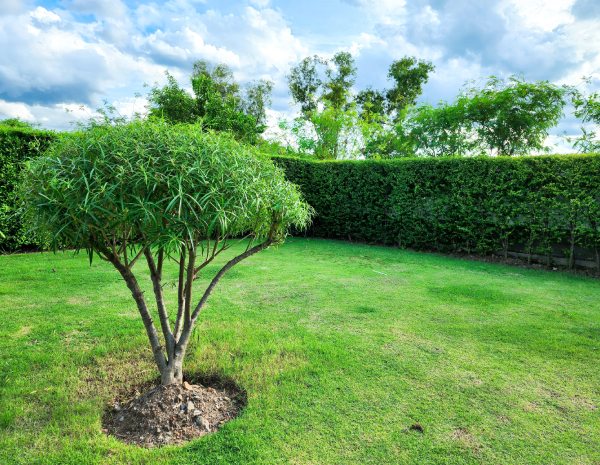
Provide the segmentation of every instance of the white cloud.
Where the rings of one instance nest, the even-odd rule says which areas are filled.
[[[60,16],[53,12],[49,11],[42,7],[38,7],[30,13],[31,18],[44,25],[51,24],[57,22],[61,20]]]
[[[574,18],[571,13],[571,9],[576,0],[529,0],[525,1],[519,0],[509,0],[501,6],[501,10],[512,19],[517,19],[512,15],[516,15],[524,27],[546,32],[552,31],[559,26],[573,22]]]
[[[240,65],[240,59],[237,54],[226,48],[207,44],[199,33],[192,30],[186,26],[182,30],[173,32],[165,32],[159,30],[144,38],[139,45],[142,50],[146,50],[154,59],[168,65],[183,66],[191,67],[192,62],[202,58],[211,61],[224,63],[235,68]]]
[[[49,105],[29,105],[22,103],[17,103],[0,100],[0,119],[11,118],[18,118],[30,123],[38,124],[47,129],[58,129],[62,130],[71,128],[75,123],[85,121],[96,114],[94,111],[84,105],[63,104]]]
[[[31,8],[33,0],[2,0],[2,12],[5,14],[18,14],[26,11]]]
[[[360,6],[366,16],[370,21],[384,25],[397,25],[403,23],[406,18],[406,12],[407,0],[355,0],[350,2]]]
[[[593,0],[582,1],[577,14],[575,0],[491,0],[487,2],[458,0],[344,0],[348,5],[339,9],[342,27],[311,34],[311,0],[306,0],[306,17],[286,16],[289,11],[284,3],[274,5],[268,0],[240,0],[238,4],[192,0],[142,0],[134,3],[123,0],[61,0],[58,7],[41,6],[41,0],[2,0],[0,17],[0,118],[17,114],[26,119],[36,118],[55,128],[91,112],[104,99],[115,102],[126,112],[144,83],[164,82],[164,70],[168,69],[186,87],[193,61],[205,59],[230,65],[237,79],[243,82],[261,78],[275,82],[271,121],[290,114],[290,99],[285,78],[291,66],[304,57],[313,54],[330,55],[337,50],[349,50],[357,57],[359,87],[385,87],[388,64],[406,54],[433,61],[437,68],[426,87],[423,99],[435,104],[439,99],[451,100],[467,79],[479,79],[492,73],[502,75],[521,71],[527,79],[549,79],[560,82],[576,83],[584,75],[600,75],[600,19],[580,14]],[[76,110],[67,115],[65,106]]]
[[[269,6],[270,4],[270,0],[250,0],[250,3],[260,8],[265,8]]]
[[[8,102],[0,99],[0,114],[2,119],[9,118],[18,118],[30,122],[34,122],[35,118],[30,109],[25,103],[17,102]]]

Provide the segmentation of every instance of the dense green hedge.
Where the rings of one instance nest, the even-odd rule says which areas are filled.
[[[28,158],[36,156],[44,150],[55,136],[52,132],[23,128],[16,128],[0,125],[0,253],[29,249],[38,245],[35,237],[27,233],[18,214],[16,214],[15,191],[24,161]]]
[[[308,235],[389,244],[418,249],[488,254],[498,252],[507,254],[509,250],[545,256],[549,264],[558,256],[566,257],[568,265],[573,266],[575,258],[593,260],[600,266],[598,251],[600,247],[600,155],[551,156],[424,159],[410,159],[383,161],[316,161],[279,157],[273,159],[284,168],[289,179],[300,186],[308,202],[315,208],[317,215]]]
[[[298,158],[274,157],[274,161],[284,168],[289,179],[300,186],[308,202],[315,208],[317,215],[307,234],[315,236],[379,243],[418,249],[489,254],[513,251],[546,256],[549,264],[558,256],[566,257],[572,267],[575,258],[593,260],[600,267],[600,154],[563,156],[454,158],[346,161],[315,161]],[[15,189],[24,159],[37,156],[56,135],[50,132],[0,126],[0,252],[22,250],[38,246],[36,238],[26,232],[16,212]]]

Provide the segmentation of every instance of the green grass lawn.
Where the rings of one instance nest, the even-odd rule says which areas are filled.
[[[102,409],[117,391],[156,377],[142,324],[130,295],[116,271],[99,260],[90,267],[86,256],[69,253],[0,256],[0,464],[292,464],[600,464],[600,281],[568,274],[537,271],[378,247],[323,240],[290,239],[286,245],[256,255],[232,270],[212,296],[187,359],[188,372],[229,375],[248,391],[248,404],[243,413],[216,433],[182,445],[149,450],[123,444],[101,432]],[[423,433],[408,429],[416,422],[423,426]],[[175,278],[174,265],[167,271]]]

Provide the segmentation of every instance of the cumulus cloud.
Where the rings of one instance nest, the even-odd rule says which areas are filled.
[[[0,17],[0,43],[3,53],[0,57],[0,97],[5,103],[18,105],[24,119],[42,114],[36,106],[46,106],[51,114],[56,114],[57,105],[84,105],[91,108],[99,106],[103,99],[113,100],[140,91],[143,84],[162,81],[165,69],[169,69],[176,77],[183,79],[188,76],[193,62],[200,59],[229,64],[241,81],[263,78],[276,82],[277,100],[283,107],[284,76],[290,66],[308,51],[294,35],[282,15],[265,1],[259,1],[241,8],[234,14],[207,8],[198,8],[199,2],[191,0],[173,0],[165,2],[148,2],[131,9],[121,0],[64,0],[59,9],[30,5],[30,9],[14,8],[4,10]],[[0,109],[0,116],[13,115],[16,107],[3,105]]]
[[[408,54],[433,61],[437,68],[424,90],[423,100],[432,103],[453,98],[465,81],[493,74],[504,75],[520,73],[527,79],[547,79],[562,83],[575,83],[584,75],[598,75],[600,71],[600,2],[593,0],[488,0],[342,0],[337,4],[335,21],[311,17],[313,11],[324,11],[319,0],[306,0],[302,3],[262,0],[240,0],[236,2],[220,2],[213,0],[52,0],[3,0],[0,20],[0,117],[20,115],[27,120],[37,119],[45,125],[55,127],[68,126],[68,120],[82,118],[105,99],[119,103],[125,112],[144,83],[163,82],[166,68],[186,86],[193,61],[200,59],[229,64],[238,80],[268,79],[274,82],[273,112],[268,115],[271,122],[290,114],[290,101],[285,78],[291,66],[306,56],[314,54],[330,55],[338,50],[350,50],[356,58],[358,69],[357,89],[370,85],[381,88],[386,86],[387,68],[392,61]]]

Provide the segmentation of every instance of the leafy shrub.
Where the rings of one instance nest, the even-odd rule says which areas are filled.
[[[296,186],[286,180],[283,171],[252,147],[239,144],[229,135],[201,131],[199,125],[170,125],[163,121],[136,120],[130,123],[92,125],[84,130],[64,135],[42,156],[29,163],[20,191],[27,218],[37,230],[46,232],[55,246],[87,250],[91,262],[95,255],[111,263],[120,274],[130,290],[139,310],[164,385],[183,382],[183,362],[193,329],[212,291],[224,274],[241,261],[271,246],[283,242],[290,226],[302,227],[310,221],[311,210],[303,200]],[[237,238],[250,238],[245,250],[227,261],[214,276],[200,297],[194,295],[194,280],[209,273],[208,265]],[[174,323],[168,316],[164,288],[171,280],[163,281],[163,264],[170,258],[178,258],[179,276],[176,292],[178,304]],[[139,285],[134,266],[141,257],[145,257],[152,282],[162,337],[162,341],[149,310],[150,297],[145,296]]]
[[[20,250],[37,247],[39,240],[34,236],[28,234],[21,220],[16,203],[15,191],[19,181],[20,174],[25,160],[36,156],[43,152],[55,136],[53,132],[41,131],[29,128],[24,125],[18,125],[0,124],[0,253]]]
[[[487,254],[517,250],[529,254],[546,255],[549,265],[555,255],[565,255],[572,267],[578,249],[591,249],[600,270],[600,155],[533,156],[529,157],[494,157],[347,161],[321,161],[276,157],[275,161],[285,169],[288,179],[299,185],[306,199],[316,209],[316,216],[307,234],[315,236],[397,245],[416,249]]]

